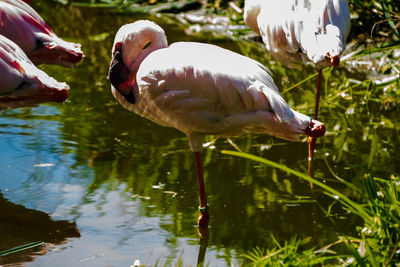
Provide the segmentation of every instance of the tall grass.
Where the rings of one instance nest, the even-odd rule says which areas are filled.
[[[275,246],[271,249],[257,248],[245,253],[245,257],[251,261],[250,265],[258,266],[273,265],[277,264],[281,266],[311,266],[316,264],[331,265],[335,266],[356,263],[361,266],[394,266],[400,264],[400,193],[400,177],[391,176],[388,180],[366,174],[364,178],[365,189],[361,196],[364,202],[358,203],[345,196],[333,188],[315,179],[281,164],[245,153],[233,151],[222,151],[222,153],[249,159],[273,168],[279,169],[307,181],[312,182],[335,201],[339,201],[345,209],[363,219],[363,225],[357,228],[360,237],[340,236],[337,241],[320,248],[305,249],[305,245],[309,245],[311,239],[299,240],[295,238],[286,242],[282,245],[272,236]],[[332,249],[339,244],[344,245],[348,253],[339,254]],[[329,211],[323,210],[328,215]]]

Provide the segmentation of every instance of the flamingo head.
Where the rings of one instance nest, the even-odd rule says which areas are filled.
[[[325,135],[326,129],[324,124],[323,123],[316,120],[311,119],[310,121],[310,125],[304,130],[304,134],[311,137],[321,137]]]
[[[126,99],[129,103],[134,104],[136,99],[135,97],[133,88],[134,84],[134,77],[130,79],[130,72],[128,68],[124,63],[123,60],[122,48],[122,44],[123,43],[119,42],[115,44],[112,58],[109,70],[108,77],[110,81],[113,88]],[[133,83],[132,81],[133,78]]]
[[[343,41],[343,37],[338,27],[331,25],[327,25],[326,28],[326,46],[327,50],[325,58],[331,65],[332,66],[337,67],[340,63],[340,57],[345,47],[345,42]]]
[[[65,83],[58,82],[54,79],[39,71],[37,77],[30,77],[30,79],[25,80],[21,80],[19,85],[12,90],[0,93],[0,109],[11,108],[16,108],[24,106],[29,106],[36,105],[40,103],[49,102],[63,102],[68,99],[69,92],[68,94],[69,86]]]
[[[145,20],[140,20],[133,23],[123,25],[116,34],[112,50],[112,57],[109,70],[108,77],[111,83],[114,96],[118,99],[120,95],[131,104],[135,104],[136,100],[137,90],[135,90],[136,74],[141,63],[149,54],[155,50],[162,48],[167,47],[167,41],[163,29],[153,22]]]
[[[33,64],[30,66],[22,62],[15,61],[10,64],[4,61],[0,61],[0,70],[9,72],[10,76],[7,78],[3,77],[3,81],[1,81],[4,87],[0,88],[0,109],[35,105],[40,103],[49,102],[63,102],[68,99],[69,92],[68,94],[69,87],[66,83],[57,81],[53,78],[49,76],[44,72],[36,68]],[[8,80],[12,77],[13,81]],[[12,87],[8,86],[12,84]]]
[[[319,69],[333,66],[337,67],[340,62],[340,58],[345,48],[345,43],[343,35],[339,29],[339,28],[333,25],[327,25],[324,33],[318,34],[314,33],[302,36],[301,43],[302,41],[303,51],[305,51],[303,62],[307,62],[310,61]],[[314,36],[312,38],[308,36]]]
[[[49,87],[43,84],[41,85],[36,84],[36,85],[21,84],[21,87],[18,87],[18,94],[13,93],[0,95],[0,109],[13,108],[17,108],[25,106],[33,106],[41,103],[50,102],[64,102],[68,97],[68,87],[65,83],[61,83],[56,87]]]
[[[292,110],[294,115],[292,119],[291,119],[286,123],[281,123],[275,126],[273,135],[283,139],[293,141],[297,141],[301,135],[305,135],[311,137],[320,137],[324,136],[326,132],[326,128],[324,123],[320,122],[294,110]]]

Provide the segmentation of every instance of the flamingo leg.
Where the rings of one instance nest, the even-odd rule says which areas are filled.
[[[316,143],[316,138],[311,136],[308,140],[308,176],[312,177],[312,165],[314,153],[314,151]],[[318,69],[318,73],[317,84],[315,100],[314,119],[316,120],[318,119],[319,103],[320,93],[322,78],[322,69]],[[310,186],[312,190],[313,186],[313,185],[310,181]]]
[[[198,221],[199,226],[204,226],[208,225],[209,219],[208,206],[206,196],[205,186],[202,167],[201,152],[195,150],[194,155],[196,165],[196,169],[198,181],[198,187],[200,206],[200,215]]]
[[[316,142],[317,139],[314,137],[310,137],[308,140],[308,147],[309,151],[308,160],[308,176],[312,178],[312,169],[313,159]],[[322,78],[322,69],[318,69],[317,87],[316,90],[315,102],[314,119],[318,119],[319,103],[320,93]],[[317,219],[317,209],[315,203],[314,203],[312,212],[313,220],[313,243],[317,245],[317,229],[316,225]],[[313,183],[309,181],[311,192],[311,196],[314,201],[315,197],[313,187]]]
[[[312,119],[318,120],[319,102],[320,95],[322,79],[322,69],[318,69],[318,73],[317,84],[315,100],[314,118]]]

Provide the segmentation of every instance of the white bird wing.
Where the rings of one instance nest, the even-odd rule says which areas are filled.
[[[302,50],[307,57],[302,59],[305,61],[310,61],[318,67],[325,67],[330,66],[329,61],[326,63],[326,55],[336,56],[336,55],[340,56],[345,48],[345,41],[348,35],[350,28],[350,15],[347,0],[323,0],[315,1],[305,0],[308,8],[301,11],[297,17],[303,17],[302,22],[302,29],[298,31],[300,34],[298,37]]]
[[[350,17],[348,5],[346,0],[319,0],[315,1],[307,0],[259,0],[260,12],[257,18],[259,30],[268,51],[279,61],[290,67],[297,67],[298,64],[311,62],[319,67],[329,66],[331,64],[325,58],[328,52],[333,56],[339,55],[343,52],[345,45],[345,41],[350,29]]]
[[[302,55],[299,53],[300,49],[299,38],[298,38],[301,25],[298,24],[298,19],[295,15],[294,11],[296,2],[293,0],[282,0],[278,1],[272,0],[259,0],[260,8],[260,12],[257,18],[257,22],[259,29],[261,35],[268,51],[279,61],[290,67],[298,67],[298,64],[302,62]]]
[[[234,115],[259,111],[268,111],[273,112],[279,121],[288,122],[293,118],[294,114],[280,94],[266,68],[256,61],[233,52],[213,45],[197,43],[174,43],[168,48],[158,50],[149,55],[142,63],[137,73],[137,83],[140,96],[138,102],[143,101],[147,104],[137,104],[140,110],[134,111],[162,125],[168,125],[172,123],[166,114],[174,112],[174,119],[177,113],[184,113],[187,119],[189,113],[195,114],[192,118],[219,121],[223,124],[224,118]],[[179,124],[172,125],[181,130]]]
[[[40,16],[30,5],[25,2],[21,0],[0,0],[0,2],[2,2],[7,3],[16,7],[23,10],[35,18],[37,22],[41,24],[42,26],[47,27],[46,23],[45,22]]]

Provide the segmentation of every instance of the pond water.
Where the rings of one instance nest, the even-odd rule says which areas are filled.
[[[27,266],[128,266],[137,258],[146,266],[161,266],[181,260],[184,266],[196,266],[199,255],[210,266],[237,266],[246,263],[243,253],[257,247],[269,247],[273,245],[272,235],[280,242],[293,238],[312,238],[317,245],[325,245],[335,241],[338,234],[354,234],[358,220],[333,204],[334,219],[343,232],[338,230],[312,200],[308,183],[288,174],[244,159],[222,154],[221,150],[235,150],[234,145],[247,152],[269,159],[305,173],[307,166],[307,142],[292,143],[263,135],[249,135],[228,140],[222,138],[203,150],[204,169],[211,216],[209,228],[200,241],[197,227],[198,207],[197,185],[193,156],[188,147],[186,136],[175,129],[161,127],[122,108],[112,96],[107,75],[112,42],[117,29],[125,23],[145,18],[153,20],[165,29],[169,42],[192,40],[217,44],[256,59],[270,68],[278,86],[284,89],[314,73],[315,69],[307,68],[301,71],[287,69],[270,59],[261,43],[204,34],[187,35],[184,31],[187,27],[170,15],[116,14],[104,9],[91,9],[57,5],[50,1],[33,1],[33,6],[60,37],[81,43],[86,58],[76,68],[68,69],[56,66],[40,66],[57,80],[67,82],[71,88],[68,102],[0,111],[0,251],[34,241],[45,241],[46,246],[0,258],[0,264],[23,263]],[[322,96],[321,119],[327,124],[328,134],[319,141],[314,165],[316,177],[353,197],[352,192],[334,178],[338,176],[361,187],[365,172],[387,177],[400,173],[399,158],[395,148],[399,146],[399,119],[371,97],[362,97],[363,91],[355,88],[333,97],[326,90]],[[315,78],[284,94],[284,98],[303,113],[312,114]],[[346,68],[340,68],[325,76],[330,80],[325,84],[339,87],[345,76],[357,80],[365,74],[347,72]],[[315,199],[321,206],[328,207],[333,201],[315,188]],[[349,95],[356,101],[348,101]]]

